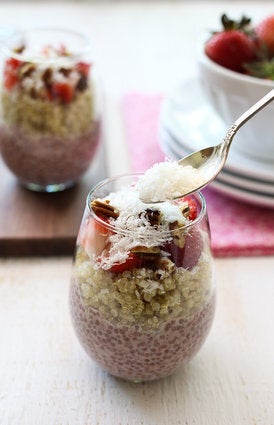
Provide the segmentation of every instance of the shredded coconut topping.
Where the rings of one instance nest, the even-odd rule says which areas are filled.
[[[191,166],[181,166],[175,161],[168,161],[164,162],[158,163],[146,171],[146,172],[140,179],[138,183],[138,189],[140,198],[146,202],[157,202],[165,200],[170,200],[182,196],[192,190],[202,185],[204,180],[198,170]]]
[[[119,191],[110,193],[103,201],[108,201],[115,209],[119,211],[119,217],[109,220],[110,224],[115,228],[115,232],[109,236],[109,248],[107,254],[104,251],[97,259],[97,263],[104,269],[108,269],[115,264],[123,263],[127,258],[132,248],[141,245],[148,248],[160,246],[172,238],[171,232],[169,227],[170,223],[178,222],[178,226],[184,226],[188,221],[183,215],[179,205],[173,204],[169,202],[165,202],[151,207],[160,212],[160,222],[155,226],[151,225],[146,217],[145,212],[148,206],[147,204],[142,202],[139,197],[138,186],[130,186]]]
[[[184,238],[180,239],[182,232],[178,230],[189,222],[188,215],[184,215],[184,207],[188,208],[188,202],[183,200],[176,202],[171,201],[174,197],[179,196],[190,188],[201,183],[201,178],[193,167],[181,167],[175,162],[170,161],[157,164],[148,170],[138,181],[136,185],[132,185],[111,193],[106,198],[99,200],[117,211],[117,216],[113,217],[109,216],[107,221],[114,227],[114,232],[110,232],[108,236],[107,248],[94,260],[99,267],[106,270],[111,268],[114,265],[126,262],[133,248],[151,249],[156,248],[160,250],[163,245],[176,237],[178,246],[184,245]],[[152,201],[150,204],[141,200],[144,198]],[[152,203],[158,200],[165,200],[156,205]]]

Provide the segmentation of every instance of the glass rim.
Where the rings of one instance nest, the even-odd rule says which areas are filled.
[[[103,187],[107,184],[125,178],[136,178],[141,176],[145,173],[141,172],[137,172],[133,173],[129,173],[121,174],[111,177],[106,178],[97,183],[89,192],[86,198],[86,209],[90,217],[94,218],[95,220],[106,228],[116,233],[122,233],[120,234],[130,235],[135,232],[131,230],[123,229],[119,229],[115,228],[112,224],[108,223],[99,217],[90,206],[92,198],[95,199],[97,198],[93,196],[96,191]],[[196,218],[181,226],[175,229],[171,230],[162,230],[161,233],[164,236],[171,236],[179,230],[186,232],[189,229],[191,229],[201,222],[205,217],[207,213],[207,210],[205,198],[201,191],[196,191],[191,194],[186,196],[192,197],[196,197],[200,202],[201,208]],[[149,205],[157,205],[157,202],[152,204],[146,204]]]
[[[21,61],[33,63],[42,63],[46,64],[55,63],[73,60],[78,58],[86,54],[91,51],[91,47],[90,42],[88,36],[81,32],[63,27],[43,27],[35,27],[27,29],[23,29],[14,31],[8,36],[3,39],[1,49],[3,53],[7,56]],[[62,56],[55,58],[50,58],[34,57],[29,53],[27,54],[14,52],[9,45],[10,42],[17,37],[22,37],[35,32],[45,33],[55,32],[73,35],[73,36],[78,38],[82,41],[81,45],[82,47],[77,53],[73,53],[68,56]]]

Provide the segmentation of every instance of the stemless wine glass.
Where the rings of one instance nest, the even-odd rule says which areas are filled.
[[[73,185],[89,167],[95,155],[100,138],[100,119],[99,100],[96,73],[91,55],[90,43],[84,35],[68,30],[48,28],[41,28],[17,32],[6,38],[2,44],[4,59],[2,66],[1,97],[0,149],[4,162],[21,183],[31,190],[52,192],[62,190]]]
[[[72,321],[77,337],[89,356],[93,359],[105,370],[117,377],[136,382],[157,379],[171,374],[180,366],[188,362],[197,352],[204,342],[211,327],[215,310],[215,284],[213,276],[212,257],[210,246],[210,234],[205,202],[201,193],[197,193],[172,203],[148,205],[131,199],[131,191],[135,189],[139,174],[121,176],[101,182],[89,193],[78,237],[70,288],[70,308]],[[129,205],[137,205],[136,210],[130,212]]]

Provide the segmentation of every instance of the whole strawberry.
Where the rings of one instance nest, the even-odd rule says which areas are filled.
[[[250,30],[250,19],[243,16],[241,20],[238,22],[231,20],[224,14],[221,18],[223,30],[219,32],[215,32],[207,42],[205,46],[205,52],[207,56],[215,62],[224,67],[237,72],[244,72],[244,64],[255,60],[256,56],[256,46],[255,46],[253,34]]]
[[[274,56],[274,15],[270,15],[263,20],[256,26],[255,31],[258,38],[263,41],[267,49],[269,58],[270,58]]]

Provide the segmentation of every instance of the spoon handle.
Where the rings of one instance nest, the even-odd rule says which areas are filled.
[[[273,101],[274,97],[274,89],[273,89],[269,92],[240,116],[230,128],[227,133],[226,138],[225,136],[224,142],[227,147],[229,147],[231,143],[234,136],[237,132],[242,126],[244,124],[251,118],[267,105]]]

